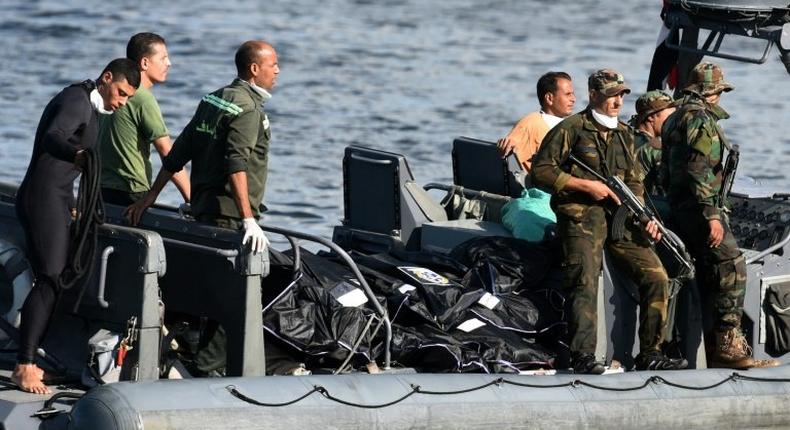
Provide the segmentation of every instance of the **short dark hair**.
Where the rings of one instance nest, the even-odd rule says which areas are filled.
[[[571,78],[569,74],[565,72],[556,72],[550,71],[540,77],[537,83],[537,96],[539,100],[539,104],[543,107],[545,94],[556,92],[558,87],[557,83],[558,79],[565,79],[571,82]]]
[[[141,79],[138,64],[127,58],[118,58],[111,61],[104,69],[100,75],[101,78],[106,72],[110,72],[113,78],[113,82],[117,82],[126,79],[129,84],[135,88],[139,88]]]
[[[238,76],[243,78],[247,75],[249,66],[257,61],[262,51],[270,49],[274,52],[274,48],[267,42],[260,40],[248,40],[241,45],[237,50],[235,56],[235,63]]]
[[[152,55],[154,50],[154,45],[159,44],[166,45],[164,38],[157,34],[148,32],[141,32],[132,36],[127,44],[126,53],[127,58],[139,64],[142,58]]]

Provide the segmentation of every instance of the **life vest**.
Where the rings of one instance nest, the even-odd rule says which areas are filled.
[[[11,293],[11,304],[9,309],[2,317],[9,323],[18,328],[20,324],[20,316],[22,306],[28,294],[32,288],[34,279],[31,267],[22,250],[15,245],[5,240],[0,239],[0,270],[5,273],[6,277],[11,283],[12,288]],[[0,339],[7,339],[8,335],[4,332],[0,330]]]

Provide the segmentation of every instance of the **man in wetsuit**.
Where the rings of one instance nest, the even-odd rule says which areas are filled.
[[[141,85],[133,98],[112,115],[100,115],[100,127],[99,138],[102,163],[101,183],[103,202],[126,206],[141,198],[151,188],[152,172],[150,157],[152,143],[161,157],[165,157],[173,146],[156,99],[150,90],[154,85],[165,81],[171,64],[164,38],[154,33],[138,33],[131,37],[127,45],[126,52],[127,57],[138,65],[141,75]],[[182,170],[173,175],[172,181],[188,204],[190,197],[189,178],[186,171]]]
[[[268,117],[262,107],[269,98],[279,72],[277,54],[271,45],[262,41],[247,41],[240,46],[235,56],[238,77],[229,85],[204,96],[190,122],[177,139],[170,153],[163,160],[163,165],[151,189],[143,199],[128,207],[126,212],[132,224],[137,224],[145,210],[151,205],[174,172],[179,172],[188,161],[192,161],[191,181],[192,199],[192,212],[196,219],[219,227],[244,230],[243,244],[250,243],[254,253],[266,250],[268,241],[257,222],[266,184],[269,142],[271,135]],[[210,322],[204,336],[207,340],[196,356],[196,368],[202,374],[211,374],[225,365],[225,331],[214,322]]]
[[[16,207],[18,218],[25,232],[27,249],[35,277],[34,285],[26,299],[21,311],[20,342],[17,363],[11,378],[24,391],[45,395],[51,391],[42,383],[43,372],[34,363],[34,355],[43,337],[57,298],[61,290],[61,274],[67,264],[74,180],[79,176],[86,159],[85,151],[95,147],[98,133],[98,113],[111,113],[125,104],[134,94],[140,83],[140,75],[135,63],[127,59],[116,59],[109,63],[96,81],[89,80],[67,87],[52,99],[44,110],[37,129],[31,160],[25,176],[17,194]]]
[[[539,78],[537,85],[537,95],[541,109],[522,117],[512,128],[508,135],[498,141],[497,146],[501,155],[505,157],[511,153],[515,154],[525,171],[530,171],[533,156],[538,150],[543,139],[550,129],[566,117],[572,114],[576,99],[570,75],[564,72],[548,72]]]
[[[643,190],[634,156],[633,135],[626,125],[617,120],[625,94],[630,92],[621,74],[609,69],[602,69],[589,76],[588,83],[590,103],[584,111],[568,117],[547,134],[533,162],[532,178],[533,184],[554,190],[551,203],[557,217],[557,225],[564,252],[564,288],[570,298],[569,334],[573,368],[576,373],[601,374],[606,368],[595,356],[597,325],[597,293],[604,246],[608,249],[617,267],[633,280],[639,288],[639,328],[640,352],[634,361],[639,370],[668,370],[686,368],[686,360],[668,358],[660,352],[667,320],[668,294],[668,275],[646,237],[661,240],[656,225],[652,220],[643,228],[628,222],[623,238],[615,239],[608,234],[614,207],[621,202],[610,188],[568,158],[572,154],[603,176],[617,175],[639,199],[643,197]]]

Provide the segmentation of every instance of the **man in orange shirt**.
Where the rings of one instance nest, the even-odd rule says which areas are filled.
[[[537,85],[537,93],[541,110],[529,114],[520,119],[507,135],[498,141],[497,147],[503,158],[514,152],[526,171],[530,171],[532,157],[538,150],[543,139],[550,129],[566,117],[572,114],[576,99],[570,76],[564,72],[548,72],[539,78]]]

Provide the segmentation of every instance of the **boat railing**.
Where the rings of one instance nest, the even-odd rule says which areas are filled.
[[[449,193],[454,191],[460,193],[465,197],[473,199],[480,199],[486,201],[490,201],[505,204],[513,199],[510,197],[484,191],[479,191],[456,185],[452,185],[432,182],[425,185],[423,187],[426,191],[435,190],[443,191]]]
[[[762,260],[766,256],[781,248],[785,247],[790,241],[790,230],[789,228],[783,239],[771,246],[746,259],[746,264],[752,264]]]
[[[356,264],[346,251],[338,245],[324,238],[306,233],[273,226],[260,225],[262,229],[267,232],[281,235],[287,239],[293,250],[294,278],[295,280],[301,266],[301,249],[298,242],[305,241],[314,243],[324,246],[334,253],[348,266],[385,327],[384,370],[391,369],[391,350],[392,332],[391,323],[386,311],[377,300],[373,292]],[[186,249],[204,254],[222,256],[233,262],[244,264],[245,257],[250,251],[231,247],[218,247],[189,242],[182,236],[178,239],[166,235],[161,238],[165,245]],[[182,220],[189,219],[182,208],[158,204],[154,208],[165,212],[178,213]],[[164,220],[162,220],[158,227],[164,227]]]
[[[297,272],[301,260],[299,242],[302,240],[319,244],[328,248],[334,253],[350,268],[363,291],[369,300],[375,310],[382,319],[385,330],[384,359],[384,370],[389,370],[391,367],[391,352],[392,330],[391,324],[387,312],[376,299],[375,295],[356,264],[346,251],[336,244],[324,238],[309,234],[272,226],[261,225],[261,227],[264,231],[281,235],[287,238],[290,243],[293,250],[294,267],[294,271]]]
[[[738,20],[728,20],[726,13],[731,12],[724,9],[717,9],[718,13],[725,13],[719,16],[714,15],[704,16],[700,13],[694,13],[682,7],[671,7],[666,11],[665,24],[669,28],[670,36],[666,39],[666,43],[669,48],[694,55],[703,56],[707,55],[737,61],[758,64],[764,63],[767,59],[771,49],[774,44],[778,46],[782,60],[786,66],[790,66],[790,34],[790,23],[780,21],[769,17],[782,15],[768,11],[753,11],[754,18],[750,20],[742,17]],[[720,51],[725,35],[733,35],[766,41],[760,57],[739,55]],[[693,45],[682,37],[681,31],[697,32],[701,29],[710,31],[700,48],[696,43],[696,36],[692,36]]]

